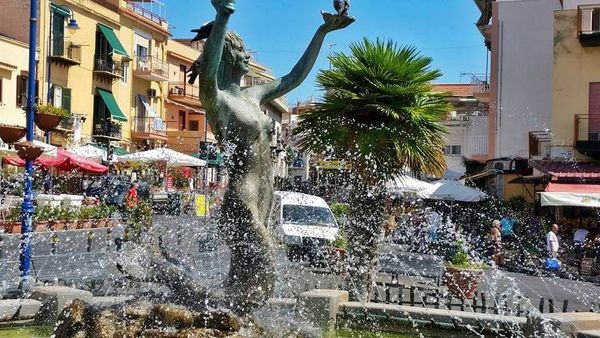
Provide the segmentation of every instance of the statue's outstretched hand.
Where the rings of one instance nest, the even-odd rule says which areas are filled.
[[[321,11],[322,15],[325,22],[322,26],[328,32],[329,32],[345,28],[351,24],[356,20],[354,17],[346,16],[341,16]]]
[[[211,0],[213,6],[218,12],[222,12],[228,14],[232,14],[235,10],[235,0]]]

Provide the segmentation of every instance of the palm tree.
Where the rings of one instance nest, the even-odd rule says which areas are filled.
[[[350,220],[347,227],[349,263],[347,284],[353,299],[368,301],[377,269],[378,248],[382,238],[382,223],[385,217],[384,198],[385,182],[408,169],[414,173],[442,174],[446,167],[443,154],[445,128],[439,123],[450,110],[444,99],[447,94],[432,92],[431,82],[441,76],[440,71],[429,68],[433,59],[420,55],[414,47],[399,47],[391,41],[364,41],[350,45],[351,54],[336,53],[330,57],[331,69],[321,70],[317,77],[317,82],[325,94],[312,110],[300,116],[299,126],[293,131],[300,137],[299,148],[345,161],[352,166],[352,186]]]

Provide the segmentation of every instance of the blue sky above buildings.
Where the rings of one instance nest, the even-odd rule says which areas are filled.
[[[438,82],[470,82],[469,76],[460,73],[485,73],[486,52],[482,37],[474,25],[480,14],[473,0],[351,0],[350,14],[357,17],[357,21],[346,30],[333,32],[327,38],[314,70],[302,86],[286,96],[290,104],[320,95],[313,79],[320,68],[328,68],[327,56],[329,52],[347,52],[349,44],[365,37],[372,39],[389,38],[400,44],[414,45],[426,55],[432,57],[434,67],[440,69],[444,75]],[[320,10],[333,11],[332,0],[237,0],[237,10],[230,22],[230,29],[241,34],[248,48],[254,51],[257,61],[271,68],[276,76],[283,76],[293,67],[322,21]],[[166,4],[166,15],[175,38],[188,38],[192,36],[191,30],[214,18],[214,11],[209,0],[160,0]]]

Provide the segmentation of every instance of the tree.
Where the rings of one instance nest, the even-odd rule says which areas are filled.
[[[432,58],[420,55],[414,47],[399,47],[392,41],[364,41],[350,45],[351,54],[337,53],[330,57],[331,66],[330,70],[321,70],[317,77],[317,83],[325,94],[312,110],[301,116],[298,127],[294,131],[300,138],[299,147],[304,151],[324,154],[329,157],[344,160],[352,165],[352,189],[350,219],[347,227],[349,262],[347,285],[353,298],[363,301],[368,301],[377,269],[378,250],[382,237],[381,226],[385,216],[384,199],[384,186],[386,181],[408,169],[412,172],[439,175],[446,169],[443,153],[445,128],[439,123],[450,110],[444,99],[448,94],[432,92],[431,82],[441,76],[440,71],[431,69]]]

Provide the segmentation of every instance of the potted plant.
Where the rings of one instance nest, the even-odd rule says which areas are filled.
[[[92,220],[93,216],[96,212],[96,206],[94,205],[87,205],[89,206],[84,206],[80,209],[78,217],[77,228],[83,228],[83,229],[92,227]]]
[[[36,146],[32,141],[27,141],[25,142],[21,142],[14,145],[18,155],[21,159],[26,160],[30,160],[32,161],[38,158],[43,152],[43,148]]]
[[[47,105],[36,106],[35,123],[41,130],[46,131],[50,131],[56,128],[60,123],[63,118],[68,118],[70,114],[64,109],[60,107],[56,107],[50,104],[45,104]]]
[[[4,228],[7,233],[13,233],[11,234],[21,233],[21,208],[12,208],[6,218],[1,222],[1,226]]]
[[[450,264],[447,265],[444,274],[444,278],[449,291],[454,296],[460,298],[472,299],[479,286],[479,282],[483,275],[483,270],[484,264],[472,262],[467,251],[463,248],[462,244],[458,244],[457,249],[451,260]]]
[[[16,142],[25,136],[26,132],[26,128],[24,127],[10,125],[4,124],[0,124],[0,138],[4,143],[11,144]]]
[[[105,227],[106,225],[109,211],[108,206],[104,204],[101,204],[96,207],[95,206],[95,211],[92,216],[93,221],[92,222],[92,227],[96,228]]]

